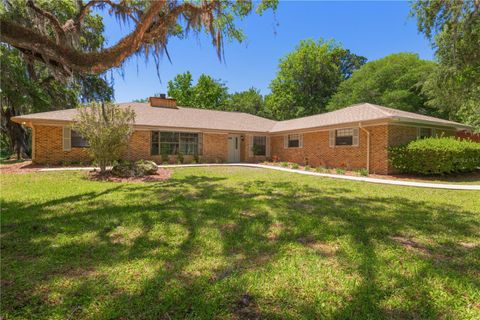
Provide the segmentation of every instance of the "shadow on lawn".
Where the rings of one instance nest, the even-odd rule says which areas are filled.
[[[244,276],[253,270],[259,270],[272,263],[292,245],[315,246],[333,244],[339,237],[348,239],[355,258],[343,248],[318,259],[336,259],[345,272],[360,275],[360,281],[330,316],[340,319],[353,318],[436,318],[447,312],[431,302],[428,290],[418,292],[415,287],[427,275],[445,277],[461,286],[472,285],[480,289],[479,279],[474,276],[480,272],[480,263],[470,251],[457,248],[457,244],[431,243],[421,252],[404,249],[391,237],[445,234],[452,238],[471,237],[479,224],[473,214],[454,206],[436,205],[401,197],[360,196],[345,188],[318,188],[287,182],[256,181],[229,187],[221,183],[225,178],[190,176],[183,179],[173,179],[160,183],[133,185],[122,184],[99,192],[90,192],[35,204],[8,202],[3,204],[3,214],[18,216],[15,223],[2,226],[2,312],[21,315],[57,313],[74,318],[85,316],[85,308],[98,305],[88,311],[93,318],[210,318],[214,317],[261,318],[313,318],[322,316],[321,311],[309,301],[294,299],[290,316],[278,300],[269,301],[275,308],[262,306],[269,299],[252,293]],[[377,247],[390,247],[425,261],[413,277],[408,277],[397,271],[392,277],[392,286],[380,286],[378,278],[381,258],[377,253]],[[134,263],[146,258],[157,267],[152,271],[147,266],[135,265],[128,281],[134,282],[136,287],[128,290],[113,281],[115,277],[100,270]],[[414,305],[388,309],[380,303],[393,294],[395,289],[402,289]],[[49,287],[58,277],[72,279],[59,301],[48,296]],[[116,234],[120,227],[137,224],[136,234]],[[51,245],[56,237],[68,237],[74,239],[59,246]],[[125,201],[119,204],[107,197],[110,193],[120,193]],[[82,236],[94,233],[98,241],[82,241]],[[211,246],[210,239],[219,239],[220,249]],[[154,229],[160,225],[162,229],[160,237]]]

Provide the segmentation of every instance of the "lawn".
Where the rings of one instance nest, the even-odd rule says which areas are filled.
[[[310,318],[361,319],[404,318],[427,319],[480,319],[480,192],[439,190],[390,186],[306,176],[268,170],[245,168],[218,167],[177,169],[169,181],[146,183],[117,183],[89,181],[83,172],[1,174],[1,317],[5,319],[115,319],[303,319]]]

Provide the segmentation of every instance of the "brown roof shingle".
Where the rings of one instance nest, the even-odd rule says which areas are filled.
[[[139,103],[133,102],[118,104],[122,107],[131,106],[136,114],[135,125],[142,126],[194,129],[241,132],[268,132],[273,133],[309,129],[351,123],[378,120],[394,120],[406,122],[418,122],[467,129],[472,128],[459,123],[423,115],[366,103],[355,105],[327,113],[283,121],[276,121],[245,113],[181,107],[177,109],[152,107],[147,103]],[[12,118],[17,122],[36,121],[47,121],[70,122],[74,119],[77,113],[77,109],[67,109],[26,115]]]

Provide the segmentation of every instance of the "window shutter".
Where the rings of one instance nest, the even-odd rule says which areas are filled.
[[[253,137],[254,136],[250,135],[248,137],[248,153],[249,157],[253,157],[253,149],[252,151],[253,145]]]
[[[303,146],[303,134],[299,134],[299,147],[302,148]]]
[[[266,136],[266,157],[270,157],[270,137],[268,136]]]
[[[352,138],[353,142],[352,145],[354,146],[358,146],[359,144],[359,130],[358,128],[354,128],[353,131],[353,140]]]
[[[64,126],[63,129],[63,151],[70,151],[71,149],[71,128],[67,126]]]
[[[288,147],[288,140],[289,136],[288,134],[284,136],[284,148],[287,149]]]
[[[203,133],[198,133],[198,155],[203,155]]]
[[[330,147],[334,147],[335,143],[335,130],[330,130],[329,133],[329,145]]]

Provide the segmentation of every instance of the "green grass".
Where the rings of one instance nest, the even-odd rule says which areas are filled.
[[[88,181],[82,172],[6,174],[1,175],[1,317],[5,319],[243,319],[247,318],[276,319],[392,319],[472,319],[480,317],[480,192],[437,190],[369,184],[249,168],[178,168],[170,181],[151,183],[113,183]]]

